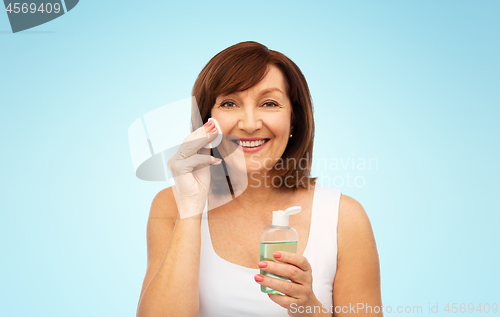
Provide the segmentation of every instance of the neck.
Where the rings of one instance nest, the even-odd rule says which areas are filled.
[[[236,193],[242,192],[234,198],[233,202],[239,206],[244,210],[251,210],[254,212],[271,212],[270,208],[275,208],[275,206],[281,206],[284,198],[289,196],[294,190],[287,188],[282,188],[272,185],[272,179],[269,174],[263,173],[254,173],[248,176],[248,186],[242,191],[238,191],[238,189],[234,187]]]

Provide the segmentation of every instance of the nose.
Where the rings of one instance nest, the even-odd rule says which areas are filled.
[[[241,116],[238,122],[238,128],[245,131],[250,134],[262,128],[262,120],[260,119],[260,115],[256,112],[254,107],[246,107],[243,112],[242,110]]]

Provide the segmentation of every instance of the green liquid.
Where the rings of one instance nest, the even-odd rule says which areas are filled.
[[[273,252],[278,251],[284,251],[292,253],[297,253],[297,241],[289,241],[287,242],[261,242],[260,249],[260,261],[269,261],[280,262],[274,259]],[[265,272],[267,271],[260,270],[260,275],[276,278],[287,281],[291,281],[284,277],[271,273]],[[265,293],[274,294],[283,294],[280,292],[272,289],[265,286],[261,285],[261,291]]]

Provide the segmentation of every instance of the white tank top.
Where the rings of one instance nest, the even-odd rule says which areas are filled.
[[[244,267],[225,260],[218,256],[214,251],[210,235],[207,217],[207,207],[206,205],[202,216],[201,233],[201,243],[199,289],[199,317],[256,317],[288,317],[287,310],[271,300],[266,293],[262,293],[259,284],[254,281],[254,275],[259,274],[261,270]],[[339,205],[341,190],[327,187],[317,183],[314,190],[310,230],[307,244],[303,254],[311,264],[313,277],[313,292],[320,302],[331,311],[333,288],[333,283],[337,266],[337,229]],[[325,249],[331,251],[325,253]]]

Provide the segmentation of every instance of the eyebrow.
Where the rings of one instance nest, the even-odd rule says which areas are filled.
[[[281,93],[283,96],[283,93],[279,88],[275,87],[271,88],[270,88],[262,90],[258,95],[258,96],[262,96],[270,93],[275,91]],[[231,93],[227,95],[224,96],[226,97],[234,94],[236,93]]]
[[[269,88],[264,90],[259,93],[259,95],[263,95],[276,91],[281,93],[282,95],[283,93],[280,89],[275,87],[276,88]]]

